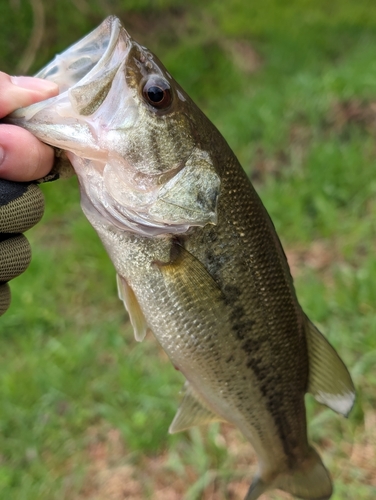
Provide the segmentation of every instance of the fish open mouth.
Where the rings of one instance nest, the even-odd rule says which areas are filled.
[[[121,24],[120,20],[114,16],[110,16],[102,22],[100,26],[57,56],[34,76],[55,82],[59,87],[59,95],[17,110],[7,117],[5,121],[26,128],[41,140],[53,146],[89,159],[96,159],[105,162],[109,153],[99,140],[102,124],[98,127],[84,118],[95,112],[104,102],[118,72],[124,64],[131,46],[131,38]],[[127,91],[126,86],[120,82],[123,98]],[[110,123],[110,118],[106,115],[102,122]]]
[[[123,45],[127,45],[129,38],[125,30],[123,29],[119,19],[114,16],[110,16],[97,28],[82,39],[57,56],[45,67],[34,76],[55,82],[59,87],[60,93],[64,92],[78,83],[82,84],[94,77],[93,73],[103,70],[108,71],[111,65],[111,61],[116,51],[120,49],[124,59],[124,46],[118,47],[119,42]]]

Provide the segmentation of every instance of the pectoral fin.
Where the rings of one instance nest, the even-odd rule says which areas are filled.
[[[156,263],[162,272],[165,282],[168,283],[169,289],[174,293],[180,295],[188,307],[188,301],[191,300],[195,302],[199,308],[207,311],[205,300],[210,299],[211,308],[223,308],[223,295],[218,285],[201,262],[183,247],[178,244],[172,246],[171,255],[171,260],[167,263]]]
[[[207,408],[202,400],[187,381],[183,388],[184,396],[181,404],[170,426],[169,431],[171,434],[183,431],[192,427],[202,425],[209,424],[209,423],[222,420],[220,417]]]
[[[335,350],[312,323],[307,317],[306,322],[306,334],[310,364],[309,369],[309,377],[308,392],[312,394],[317,401],[326,405],[335,411],[346,416],[350,412],[355,400],[355,389],[349,372]]]
[[[125,279],[118,275],[117,276],[117,281],[119,298],[123,301],[125,307],[129,315],[131,323],[134,329],[135,339],[140,342],[144,339],[147,332],[149,328],[144,315],[141,309],[137,299],[131,287],[130,287]]]
[[[221,289],[202,263],[178,243],[172,246],[169,263],[156,263],[161,271],[172,301],[181,305],[189,312],[194,319],[198,336],[202,331],[205,336],[211,331],[219,331],[228,320],[227,315],[227,309]],[[221,420],[221,418],[212,411],[197,391],[190,385],[186,383],[184,398],[170,427],[169,432],[174,433],[199,425]]]

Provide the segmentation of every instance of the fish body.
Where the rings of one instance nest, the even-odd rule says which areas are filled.
[[[256,192],[223,137],[173,79],[157,58],[130,37],[116,18],[110,17],[92,33],[59,56],[37,75],[57,82],[60,86],[59,96],[17,111],[9,120],[28,129],[45,142],[65,151],[79,178],[83,211],[99,235],[117,271],[119,294],[127,309],[138,340],[143,340],[148,330],[152,331],[176,368],[187,378],[183,400],[169,431],[175,432],[216,420],[228,421],[237,426],[254,447],[259,461],[259,469],[245,500],[255,500],[267,489],[278,488],[305,499],[329,499],[332,492],[331,480],[320,458],[308,442],[304,396],[309,391],[321,402],[346,416],[354,403],[355,393],[350,374],[334,350],[305,315],[298,302],[286,258],[272,223]]]

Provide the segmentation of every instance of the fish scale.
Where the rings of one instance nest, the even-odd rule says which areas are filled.
[[[117,271],[119,295],[128,311],[136,339],[142,341],[148,331],[152,331],[176,368],[186,377],[182,402],[170,427],[170,433],[219,420],[227,421],[238,427],[255,449],[260,464],[245,500],[255,500],[268,489],[279,488],[306,500],[328,500],[332,493],[331,479],[319,456],[308,443],[304,394],[310,391],[319,402],[346,416],[351,409],[356,395],[349,372],[335,351],[305,315],[298,302],[286,258],[273,225],[261,201],[225,140],[153,54],[133,40],[115,17],[109,17],[93,32],[63,53],[37,75],[55,81],[62,88],[59,96],[16,111],[8,120],[29,130],[46,143],[65,151],[79,178],[82,209],[100,237]]]
[[[209,400],[213,391],[210,385],[204,397],[226,421],[232,419],[228,416],[237,408],[243,413],[249,413],[254,399],[254,387],[257,387],[272,419],[288,461],[294,462],[293,454],[298,442],[303,449],[307,446],[303,398],[307,385],[308,365],[301,352],[305,352],[299,344],[305,344],[302,329],[303,321],[297,321],[295,295],[291,289],[286,287],[286,281],[291,279],[287,269],[283,272],[278,264],[280,260],[279,256],[272,256],[273,266],[260,260],[256,254],[260,253],[268,261],[273,253],[278,253],[279,247],[257,244],[261,239],[264,243],[269,226],[267,220],[260,223],[258,217],[247,217],[246,203],[252,204],[252,211],[265,213],[255,191],[251,200],[248,180],[241,174],[242,187],[239,187],[238,166],[229,160],[229,181],[238,186],[233,199],[219,199],[218,209],[219,223],[213,227],[198,228],[182,239],[187,251],[205,265],[206,233],[216,233],[215,242],[211,245],[215,253],[218,247],[220,258],[212,262],[212,275],[222,295],[217,311],[208,311],[203,297],[195,303],[190,302],[191,296],[189,288],[183,287],[181,297],[172,301],[158,268],[153,268],[154,260],[169,264],[173,239],[163,241],[163,253],[159,256],[146,238],[132,238],[132,255],[125,240],[121,240],[124,247],[118,254],[129,255],[127,262],[118,263],[118,268],[125,269],[130,266],[135,270],[126,270],[129,282],[145,312],[146,320],[156,335],[163,348],[174,363],[194,384],[190,372],[194,371],[199,381],[211,381],[227,388],[220,397],[229,399],[224,409],[218,406],[224,404]],[[243,246],[242,233],[250,235],[250,251],[258,263],[256,267],[243,258],[249,251]],[[150,274],[139,277],[140,269],[145,269],[145,265],[136,263],[137,255],[142,255],[146,260]],[[242,431],[247,435],[254,435],[252,421],[246,424],[242,423]],[[236,231],[225,222],[232,217],[238,217]],[[269,443],[270,456],[267,462],[272,462],[276,446]],[[280,357],[288,361],[289,368],[288,373],[279,362]],[[254,340],[254,348],[259,340],[259,349],[247,349],[247,343]],[[276,284],[283,288],[285,293],[275,295]],[[268,314],[263,297],[268,297],[268,307],[274,313]],[[232,370],[228,370],[227,358],[232,355]],[[260,410],[254,415],[259,420],[264,420]],[[118,248],[118,244],[112,244],[107,247],[110,254],[112,248]],[[174,314],[174,309],[179,306],[183,314]],[[227,325],[223,308],[228,308]],[[105,231],[101,236],[105,244],[107,235]],[[271,372],[270,366],[276,364],[276,372]],[[250,294],[249,283],[253,283],[253,293]],[[296,381],[292,390],[289,385],[291,380]],[[218,260],[227,262],[226,266],[218,264]],[[147,296],[145,292],[145,283],[149,283]],[[293,323],[300,334],[294,334]],[[286,341],[285,330],[291,338]],[[299,413],[295,410],[300,400]],[[228,285],[229,276],[234,285]],[[215,336],[216,344],[209,342]],[[256,377],[256,383],[250,383]],[[222,377],[225,370],[227,377]],[[261,441],[268,441],[264,436]],[[213,240],[213,234],[208,238]]]

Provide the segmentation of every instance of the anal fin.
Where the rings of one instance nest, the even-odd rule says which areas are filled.
[[[147,322],[143,313],[141,309],[138,301],[131,287],[130,287],[125,279],[118,275],[117,276],[117,282],[119,298],[123,301],[125,307],[129,315],[131,323],[133,327],[134,331],[135,339],[140,342],[144,339],[149,328]]]
[[[187,381],[183,388],[184,395],[180,406],[170,426],[169,431],[171,434],[183,431],[192,427],[211,423],[217,421],[223,421],[223,419],[207,408],[202,400]]]
[[[267,485],[262,481],[260,477],[256,476],[253,480],[251,485],[244,500],[256,500],[265,492],[269,489]]]
[[[309,380],[307,392],[311,393],[317,401],[326,405],[335,411],[343,415],[347,416],[353,406],[355,399],[355,389],[349,372],[341,359],[335,350],[313,324],[306,317],[306,332],[309,360]]]

